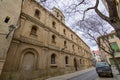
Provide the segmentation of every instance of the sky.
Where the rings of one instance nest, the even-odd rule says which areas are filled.
[[[75,24],[77,21],[82,19],[83,17],[83,12],[87,7],[94,6],[95,4],[95,0],[86,0],[86,4],[85,2],[84,5],[80,5],[76,10],[76,11],[78,10],[80,11],[75,13],[71,14],[73,13],[67,14],[70,12],[70,8],[74,8],[72,7],[76,6],[71,4],[78,4],[79,1],[82,1],[80,0],[48,0],[44,3],[42,4],[46,4],[43,6],[46,6],[47,9],[51,11],[54,6],[61,10],[63,13],[65,17],[66,25],[70,28],[75,32],[76,32],[77,35],[81,37],[79,38],[82,38],[85,43],[89,45],[88,46],[92,49],[90,50],[97,50],[98,48],[96,43],[95,42],[85,38],[84,36],[83,38],[83,32],[80,31],[75,29]],[[100,1],[99,6],[100,7],[98,7],[101,12],[107,16],[108,16],[108,14],[104,6],[101,1],[102,0],[98,0]],[[91,11],[87,11],[86,16],[86,18],[90,16],[91,15],[96,14],[94,10],[89,10]],[[110,29],[109,27],[110,31],[114,29],[109,26],[111,25],[107,24],[104,26],[108,27],[106,26],[110,27]],[[37,0],[38,2],[41,0]],[[74,12],[74,9],[73,10]]]

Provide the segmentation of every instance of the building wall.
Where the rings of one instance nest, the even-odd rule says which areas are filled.
[[[110,43],[116,42],[116,45],[117,43],[119,50],[120,48],[120,40],[115,34],[115,32],[112,32],[112,34],[114,37],[115,38],[111,38],[109,39]],[[115,57],[117,58],[118,57],[119,59],[120,55],[119,56],[120,52],[120,51],[116,52],[115,53]],[[106,55],[108,62],[111,64],[110,60],[111,56],[107,55]]]
[[[6,36],[9,32],[9,27],[10,25],[14,25],[16,27],[17,22],[20,14],[21,6],[21,1],[23,0],[16,0],[18,1],[14,0],[10,1],[12,0],[0,0],[0,46],[1,44],[0,49],[0,75],[4,64],[5,58],[6,60],[6,55],[11,41],[13,32],[9,35],[7,39],[6,40]],[[6,19],[10,19],[6,21],[5,22]]]
[[[112,32],[106,35],[102,36],[101,35],[100,42],[101,45],[104,44],[103,46],[104,46],[106,51],[109,51],[109,47],[106,46],[104,41],[103,40],[103,39],[108,38],[110,44],[114,42],[116,42],[116,45],[117,43],[119,50],[120,48],[120,41],[118,37],[116,36],[115,31],[112,31]],[[109,54],[102,50],[102,51],[104,55],[104,56],[108,62],[110,64],[111,64],[110,59],[111,58],[112,58]],[[119,56],[120,51],[118,51],[114,53],[116,58],[120,58],[120,54]]]
[[[7,58],[1,77],[2,80],[10,80],[8,79],[12,78],[12,80],[20,80],[32,78],[32,80],[41,80],[49,77],[63,74],[73,72],[77,70],[80,70],[85,69],[89,67],[91,67],[92,63],[91,58],[92,56],[90,52],[90,49],[82,39],[81,39],[71,30],[65,25],[64,21],[64,16],[63,15],[59,10],[55,9],[54,8],[52,13],[47,10],[39,4],[33,0],[25,0],[23,3],[22,13],[21,18],[21,26],[15,30],[15,33],[10,47],[8,53]],[[54,53],[55,57],[55,64],[52,64],[51,61],[51,57]],[[40,11],[40,13],[39,17],[34,16],[36,9]],[[36,33],[34,34],[30,33],[34,25],[36,28]],[[57,11],[59,12],[59,16],[62,16],[63,18],[63,19],[61,19],[55,15],[56,13],[54,11]],[[65,63],[65,59],[66,55],[68,58],[68,64]],[[52,38],[53,34],[55,36],[55,40],[56,41],[52,42]],[[64,41],[66,41],[66,45],[67,47],[64,46]],[[55,22],[55,26],[53,28],[53,22]],[[73,46],[74,44],[74,48],[73,50]],[[65,29],[65,33],[64,31]],[[72,33],[72,37],[71,35]]]

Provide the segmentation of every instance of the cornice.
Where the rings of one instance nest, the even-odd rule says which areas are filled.
[[[59,36],[65,39],[78,46],[82,48],[84,48],[82,46],[76,43],[65,36],[60,34],[60,33],[53,29],[49,27],[44,25],[43,23],[31,16],[23,12],[22,11],[21,18],[24,19],[25,19],[34,23],[38,25],[41,25],[39,26],[45,29],[45,30],[50,31]],[[83,42],[83,41],[82,40],[82,42]]]
[[[53,12],[51,12],[39,3],[37,1],[33,0],[31,1],[33,2],[39,7],[45,10],[48,14],[52,16],[57,20],[63,25],[66,27],[64,28],[67,28],[69,30],[81,40],[90,50],[90,48],[78,35],[72,30],[64,23],[57,18],[51,13]],[[59,10],[59,9],[58,8],[58,10]],[[61,11],[60,10],[60,12],[61,12]]]
[[[12,41],[13,42],[19,44],[19,43],[23,43],[31,45],[40,47],[44,49],[47,49],[56,51],[62,54],[62,52],[64,52],[64,54],[73,55],[71,56],[81,57],[81,56],[73,54],[71,53],[73,52],[68,51],[61,51],[60,48],[53,45],[49,46],[51,45],[46,46],[41,42],[27,37],[22,36],[21,35],[19,39],[14,37]],[[52,47],[51,48],[51,46],[52,46]]]

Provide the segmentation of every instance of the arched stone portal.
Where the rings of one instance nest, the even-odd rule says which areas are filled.
[[[29,52],[28,52],[24,54],[23,57],[21,64],[20,72],[21,76],[20,74],[20,80],[31,80],[32,76],[32,73],[35,61],[35,57],[33,53]]]
[[[38,57],[35,50],[33,49],[28,49],[24,50],[21,56],[20,69],[20,80],[31,80],[32,78],[32,73],[35,68],[36,68],[37,58]]]
[[[23,57],[21,66],[21,70],[32,70],[33,68],[34,63],[35,59],[35,57],[33,53],[29,52],[25,53]]]

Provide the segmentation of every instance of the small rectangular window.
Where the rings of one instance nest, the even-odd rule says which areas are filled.
[[[7,16],[4,21],[6,23],[8,23],[10,19],[11,18]]]

